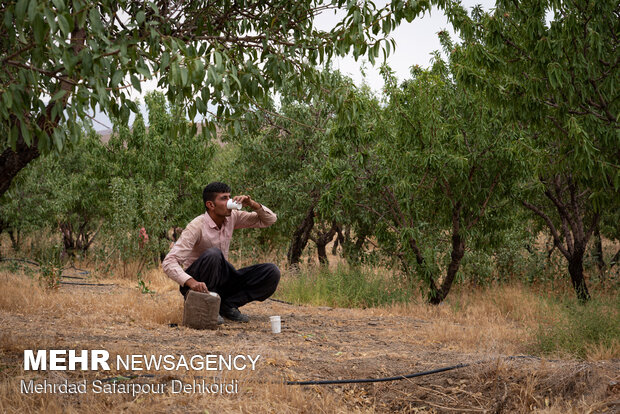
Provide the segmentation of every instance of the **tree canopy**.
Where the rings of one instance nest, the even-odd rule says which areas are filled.
[[[598,227],[602,216],[617,208],[620,201],[620,69],[619,39],[620,25],[620,8],[615,0],[555,2],[540,0],[518,2],[499,0],[491,13],[476,9],[469,18],[459,7],[449,8],[449,13],[464,42],[452,50],[460,62],[455,73],[458,79],[470,87],[479,89],[516,124],[533,138],[531,147],[532,179],[525,183],[519,196],[523,205],[548,227],[555,244],[568,261],[571,280],[579,298],[584,301],[590,298],[583,275],[583,258],[588,242]]]
[[[427,4],[423,2],[393,2],[379,9],[372,2],[274,0],[249,2],[229,1],[208,1],[176,2],[166,0],[141,2],[103,0],[95,3],[82,0],[44,2],[33,0],[12,0],[1,4],[0,56],[4,69],[0,75],[0,121],[2,153],[0,157],[0,194],[7,190],[13,177],[31,160],[54,149],[61,150],[68,141],[78,139],[80,123],[99,109],[126,124],[131,111],[137,112],[136,104],[128,96],[132,87],[140,92],[144,80],[155,79],[171,101],[184,106],[191,120],[197,114],[210,115],[207,122],[210,131],[215,132],[214,121],[227,122],[239,131],[238,119],[246,114],[245,109],[263,106],[271,99],[270,95],[289,77],[300,86],[304,82],[320,84],[320,73],[314,68],[337,54],[367,55],[372,62],[379,55],[382,44],[391,45],[383,41],[402,19],[412,20]],[[333,10],[342,10],[346,16],[329,31],[317,30],[314,25],[316,14]]]

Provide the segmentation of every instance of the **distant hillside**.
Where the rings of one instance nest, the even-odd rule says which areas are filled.
[[[103,130],[101,131],[97,131],[101,137],[101,141],[104,143],[108,143],[110,139],[113,132],[112,130]]]
[[[106,130],[97,131],[97,132],[101,137],[101,141],[104,143],[108,143],[112,135],[113,131],[113,130],[108,129]],[[224,144],[221,140],[222,130],[220,127],[216,127],[217,139],[218,145],[223,146]],[[197,123],[197,133],[200,134],[202,130],[202,125],[199,123]]]

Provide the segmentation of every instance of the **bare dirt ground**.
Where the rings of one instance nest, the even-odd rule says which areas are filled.
[[[517,320],[505,328],[515,332],[512,342],[507,345],[492,337],[487,327],[417,315],[405,315],[397,309],[343,309],[294,305],[271,300],[250,304],[241,309],[252,318],[248,324],[227,323],[216,330],[198,331],[181,326],[182,298],[173,288],[153,295],[140,294],[134,285],[96,286],[63,285],[58,291],[48,292],[32,284],[19,285],[11,275],[0,275],[0,284],[4,297],[0,303],[0,412],[146,412],[435,412],[439,413],[470,412],[620,412],[620,361],[546,360],[524,355],[524,348],[519,345],[520,327]],[[133,372],[78,371],[24,372],[23,368],[23,349],[106,349],[112,356],[137,354],[154,355],[261,355],[255,372],[221,372],[221,378],[239,380],[239,393],[235,395],[108,395],[24,394],[20,389],[21,380],[69,381],[103,379]],[[463,364],[472,365],[446,372],[410,379],[376,383],[302,386],[283,385],[283,381],[371,378],[389,377]],[[143,383],[170,383],[174,378],[186,381],[211,373],[159,370],[124,382]],[[283,325],[281,334],[271,334],[269,315],[281,315]],[[468,341],[459,339],[458,332],[467,332]],[[143,375],[148,371],[133,371]]]

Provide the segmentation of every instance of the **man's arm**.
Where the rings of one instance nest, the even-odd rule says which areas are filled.
[[[233,200],[243,205],[250,208],[255,211],[251,213],[244,211],[237,212],[234,228],[236,229],[245,228],[264,228],[270,226],[277,221],[277,216],[268,208],[253,200],[247,195],[234,196]]]
[[[194,246],[199,240],[201,233],[200,226],[203,220],[199,219],[191,222],[181,235],[181,236],[173,246],[165,258],[162,263],[162,267],[167,276],[176,282],[181,286],[186,286],[193,290],[208,292],[205,284],[197,281],[184,271],[181,265],[192,252]]]

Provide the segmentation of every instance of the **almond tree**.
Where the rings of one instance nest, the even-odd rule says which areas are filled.
[[[318,94],[307,88],[301,95],[292,88],[285,89],[282,96],[280,109],[271,113],[263,113],[256,131],[231,143],[239,146],[238,175],[231,178],[241,186],[248,188],[268,205],[278,205],[278,225],[262,233],[271,238],[279,235],[288,246],[287,257],[289,265],[296,267],[310,240],[316,245],[319,263],[328,264],[326,246],[337,236],[346,245],[344,226],[350,227],[355,220],[354,214],[343,213],[337,200],[331,200],[329,208],[320,209],[319,205],[331,184],[323,176],[323,168],[330,158],[330,132],[338,120],[338,107],[344,107],[345,102],[339,105],[332,103],[325,95],[331,94],[344,100],[352,93],[361,94],[349,79],[336,72],[326,70],[323,74],[323,91]]]
[[[0,214],[8,224],[9,230],[17,234],[24,233],[36,233],[38,238],[45,228],[62,233],[62,249],[65,254],[74,255],[84,253],[89,249],[99,233],[102,221],[106,217],[109,210],[109,194],[108,187],[110,170],[104,159],[106,151],[100,135],[91,129],[80,131],[81,136],[78,143],[72,145],[61,154],[55,154],[35,160],[26,167],[0,199]]]
[[[145,98],[148,114],[148,127],[140,114],[131,127],[117,123],[102,158],[109,167],[108,173],[109,199],[110,208],[109,219],[103,229],[110,235],[112,243],[120,251],[123,261],[129,261],[138,256],[162,259],[169,249],[168,231],[171,227],[184,226],[195,216],[204,212],[201,195],[207,179],[207,166],[213,161],[214,151],[209,139],[200,134],[193,134],[189,128],[178,129],[180,123],[187,125],[189,121],[183,118],[182,108],[168,105],[165,96],[159,92],[149,92]],[[140,245],[138,235],[141,228],[149,235],[149,242]]]
[[[0,213],[11,228],[27,231],[39,231],[46,227],[61,231],[65,253],[85,253],[96,239],[119,253],[124,263],[138,258],[150,260],[168,251],[167,229],[174,226],[183,226],[196,215],[205,211],[200,200],[206,180],[206,167],[212,160],[214,152],[209,140],[187,130],[182,134],[177,131],[179,123],[189,124],[178,107],[169,108],[163,93],[151,92],[145,98],[148,114],[148,129],[140,114],[131,127],[115,123],[115,130],[108,143],[104,143],[95,131],[81,132],[86,135],[60,153],[37,159],[27,166],[1,200]],[[149,242],[140,244],[140,228],[149,236]]]
[[[12,0],[0,3],[0,60],[3,67],[0,77],[0,195],[6,191],[15,175],[32,160],[53,150],[61,151],[67,141],[79,138],[80,121],[88,118],[99,109],[126,124],[131,111],[138,113],[137,106],[128,96],[132,88],[140,92],[143,81],[153,78],[171,101],[184,106],[190,119],[194,119],[196,114],[210,115],[207,122],[210,131],[215,132],[215,121],[226,122],[239,132],[239,117],[249,109],[264,106],[271,91],[277,90],[288,75],[295,74],[295,79],[318,85],[321,80],[313,66],[327,61],[333,56],[353,52],[354,56],[367,55],[372,62],[379,55],[384,39],[403,18],[410,21],[427,5],[422,2],[395,2],[378,9],[371,1],[265,0],[245,3],[236,1],[117,1],[55,0],[48,2],[33,0]],[[343,10],[345,17],[329,31],[318,30],[313,26],[317,13]]]
[[[457,278],[464,256],[485,245],[479,240],[492,241],[487,248],[499,245],[500,230],[513,224],[510,215],[510,191],[523,170],[520,153],[527,147],[513,129],[504,127],[501,113],[490,107],[481,95],[466,89],[454,80],[449,66],[437,56],[433,69],[414,68],[410,79],[399,86],[386,69],[386,107],[374,120],[371,132],[359,134],[361,147],[367,148],[367,154],[354,163],[353,180],[347,181],[341,178],[351,174],[331,167],[326,168],[334,173],[333,195],[341,193],[347,209],[364,209],[376,224],[374,235],[380,248],[400,261],[409,278],[422,278],[430,304],[439,304],[445,299]],[[344,136],[357,127],[354,121],[339,133]],[[498,235],[495,239],[487,237],[493,232]],[[343,139],[340,145],[347,145]]]
[[[475,89],[484,90],[490,100],[504,111],[516,123],[533,138],[532,150],[535,154],[531,180],[520,192],[522,205],[544,222],[552,235],[555,245],[567,260],[571,282],[579,300],[585,302],[590,298],[583,270],[583,259],[586,248],[603,214],[620,209],[620,147],[619,143],[620,69],[619,37],[620,27],[620,7],[616,0],[553,2],[538,0],[519,2],[499,0],[493,12],[487,13],[475,8],[471,18],[458,6],[448,7],[450,17],[461,34],[464,43],[454,49],[461,62],[456,74],[458,79]]]

